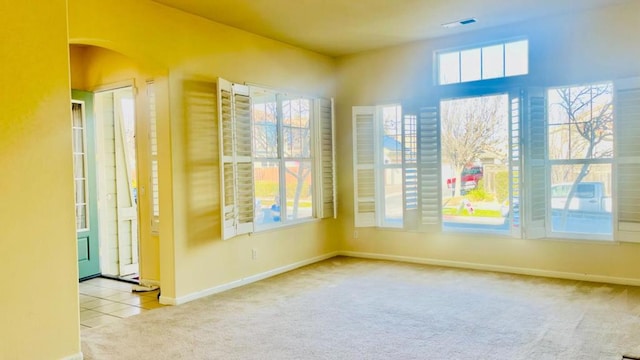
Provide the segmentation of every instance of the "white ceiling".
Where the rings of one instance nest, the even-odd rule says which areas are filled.
[[[154,0],[154,1],[243,30],[331,56],[337,56],[415,41],[517,22],[628,2],[633,0]],[[441,24],[470,17],[478,18],[478,23],[452,29],[443,28]]]

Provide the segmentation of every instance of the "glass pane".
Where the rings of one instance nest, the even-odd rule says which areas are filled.
[[[84,126],[82,119],[82,104],[78,103],[72,103],[72,127],[78,127],[80,128]]]
[[[512,76],[528,74],[528,40],[523,40],[521,41],[513,42],[505,44],[505,76]]]
[[[382,108],[383,116],[383,129],[384,133],[383,138],[383,150],[384,164],[402,164],[402,128],[401,107],[396,105],[391,106],[386,106]]]
[[[281,222],[280,213],[279,186],[279,171],[280,167],[278,162],[254,162],[254,180],[255,216],[254,221],[257,226],[277,223]]]
[[[86,203],[86,191],[85,182],[84,178],[79,180],[75,180],[75,200],[76,204]]]
[[[438,55],[439,74],[439,84],[443,85],[445,84],[460,83],[460,67],[459,52],[453,52],[451,53],[444,53]]]
[[[572,144],[570,140],[571,136],[571,129],[569,125],[548,125],[548,138],[549,146],[548,155],[549,159],[571,159],[571,146]]]
[[[253,139],[254,157],[261,158],[278,158],[277,141],[277,106],[273,95],[268,95],[253,98],[252,110],[253,130]]]
[[[286,161],[286,190],[287,212],[287,218],[290,220],[295,219],[310,218],[313,216],[312,207],[312,188],[311,165],[311,161]]]
[[[460,52],[461,58],[461,82],[481,80],[481,52],[479,48],[473,49]]]
[[[569,118],[566,111],[562,105],[567,102],[563,100],[563,93],[557,89],[552,89],[547,92],[548,106],[548,124],[569,124]]]
[[[80,204],[82,205],[76,205],[76,230],[82,230],[87,229],[87,209],[85,204]]]
[[[482,48],[482,78],[487,79],[503,77],[504,75],[504,66],[503,49],[503,45],[503,44],[485,47]]]
[[[560,232],[608,235],[612,234],[611,180],[611,164],[592,164],[587,163],[578,165],[551,165],[551,174],[550,202],[552,218],[552,231]]]
[[[311,155],[311,149],[310,144],[311,140],[310,127],[310,100],[306,99],[294,99],[283,101],[282,105],[283,111],[283,130],[284,156],[288,158],[309,158]]]
[[[402,168],[388,168],[384,170],[384,226],[389,227],[403,227],[403,212],[402,179]]]
[[[508,232],[510,228],[509,219],[510,205],[508,201],[509,191],[509,168],[507,152],[509,142],[508,135],[508,95],[497,95],[441,101],[442,184],[443,226],[445,230],[480,232]]]
[[[578,159],[609,158],[613,157],[613,107],[612,88],[609,83],[590,86],[570,87],[552,89],[548,91],[549,144],[549,159]]]
[[[76,179],[80,179],[85,177],[85,168],[84,155],[80,154],[76,154],[75,156],[74,154],[74,176]]]
[[[82,128],[74,128],[73,131],[73,151],[76,153],[80,153],[84,152],[84,132]]]

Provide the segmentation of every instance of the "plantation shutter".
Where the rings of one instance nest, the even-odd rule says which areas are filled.
[[[356,227],[369,227],[376,226],[376,205],[375,194],[376,190],[375,177],[376,142],[377,134],[375,126],[375,117],[376,111],[375,107],[363,106],[355,106],[353,109],[353,136],[354,200],[354,215]]]
[[[418,112],[409,105],[404,104],[402,108],[402,138],[403,188],[403,221],[405,229],[417,229],[418,220],[418,164],[417,141],[417,124]]]
[[[633,78],[615,82],[615,121],[615,134],[616,158],[615,162],[616,188],[615,200],[617,204],[617,213],[616,240],[631,242],[640,242],[640,191],[638,187],[638,181],[640,174],[640,78]]]
[[[509,201],[509,214],[508,218],[511,234],[516,237],[522,237],[521,224],[521,212],[520,208],[521,200],[521,184],[522,168],[521,145],[521,136],[520,131],[521,127],[522,111],[521,103],[522,101],[520,92],[510,93],[509,104],[509,151],[509,182],[510,182],[508,203]]]
[[[251,158],[252,135],[251,126],[251,105],[248,87],[231,83],[223,79],[218,79],[219,128],[219,139],[221,171],[221,189],[222,235],[223,239],[228,239],[237,235],[252,232],[253,228],[253,170]]]
[[[151,202],[151,230],[152,234],[157,235],[159,232],[159,184],[158,153],[157,124],[156,99],[155,87],[154,82],[150,81],[147,85],[148,108],[149,114],[149,133],[150,155],[151,168],[150,173],[150,178],[151,194],[150,198]]]
[[[253,225],[254,217],[253,178],[252,147],[253,141],[251,121],[251,100],[248,86],[233,84],[234,131],[235,129],[237,181],[238,226],[237,234],[252,233],[254,229]]]
[[[440,128],[438,106],[425,106],[420,108],[417,120],[417,189],[419,193],[418,201],[419,229],[425,231],[441,231],[442,210],[441,201],[441,166],[440,161],[441,157]]]
[[[531,239],[542,238],[546,236],[546,223],[547,201],[546,191],[547,173],[547,144],[546,101],[543,89],[529,89],[522,99],[523,111],[523,120],[525,132],[523,141],[525,145],[523,149],[524,163],[522,187],[523,199],[524,230],[525,237]]]
[[[320,203],[318,210],[318,218],[337,218],[337,212],[335,154],[335,139],[334,130],[335,126],[334,115],[334,104],[333,99],[316,99],[317,124],[316,128],[318,132],[317,139],[319,139],[319,145],[317,149],[319,156],[318,164],[319,174],[316,178],[320,180],[318,185],[319,195],[317,198]]]

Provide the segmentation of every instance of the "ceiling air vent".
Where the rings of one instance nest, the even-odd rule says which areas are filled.
[[[467,19],[458,20],[456,21],[443,24],[441,25],[446,28],[451,28],[459,26],[472,24],[478,21],[477,20],[476,18],[465,18]]]

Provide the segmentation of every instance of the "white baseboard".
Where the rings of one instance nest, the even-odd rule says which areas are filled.
[[[422,264],[449,267],[478,270],[544,277],[593,282],[635,286],[640,286],[640,279],[631,278],[616,277],[601,275],[576,273],[516,267],[476,263],[434,259],[403,256],[382,254],[347,251],[339,251],[338,255],[361,258],[396,261]]]
[[[83,353],[81,352],[76,354],[68,356],[67,356],[61,359],[62,360],[83,360]]]
[[[347,256],[351,257],[394,261],[414,263],[438,266],[498,272],[525,275],[573,280],[625,285],[640,286],[640,279],[632,278],[615,277],[602,275],[576,273],[497,265],[445,260],[373,253],[346,251],[336,251],[309,259],[291,264],[224,284],[176,298],[167,297],[161,295],[159,300],[161,304],[170,305],[179,305],[207,296],[259,281],[304,266],[337,256]]]
[[[304,266],[328,259],[340,254],[337,252],[333,252],[318,256],[312,258],[287,265],[264,272],[224,284],[176,298],[172,298],[161,295],[159,301],[161,304],[170,305],[179,305],[204,297],[218,293],[255,282],[284,273]]]

